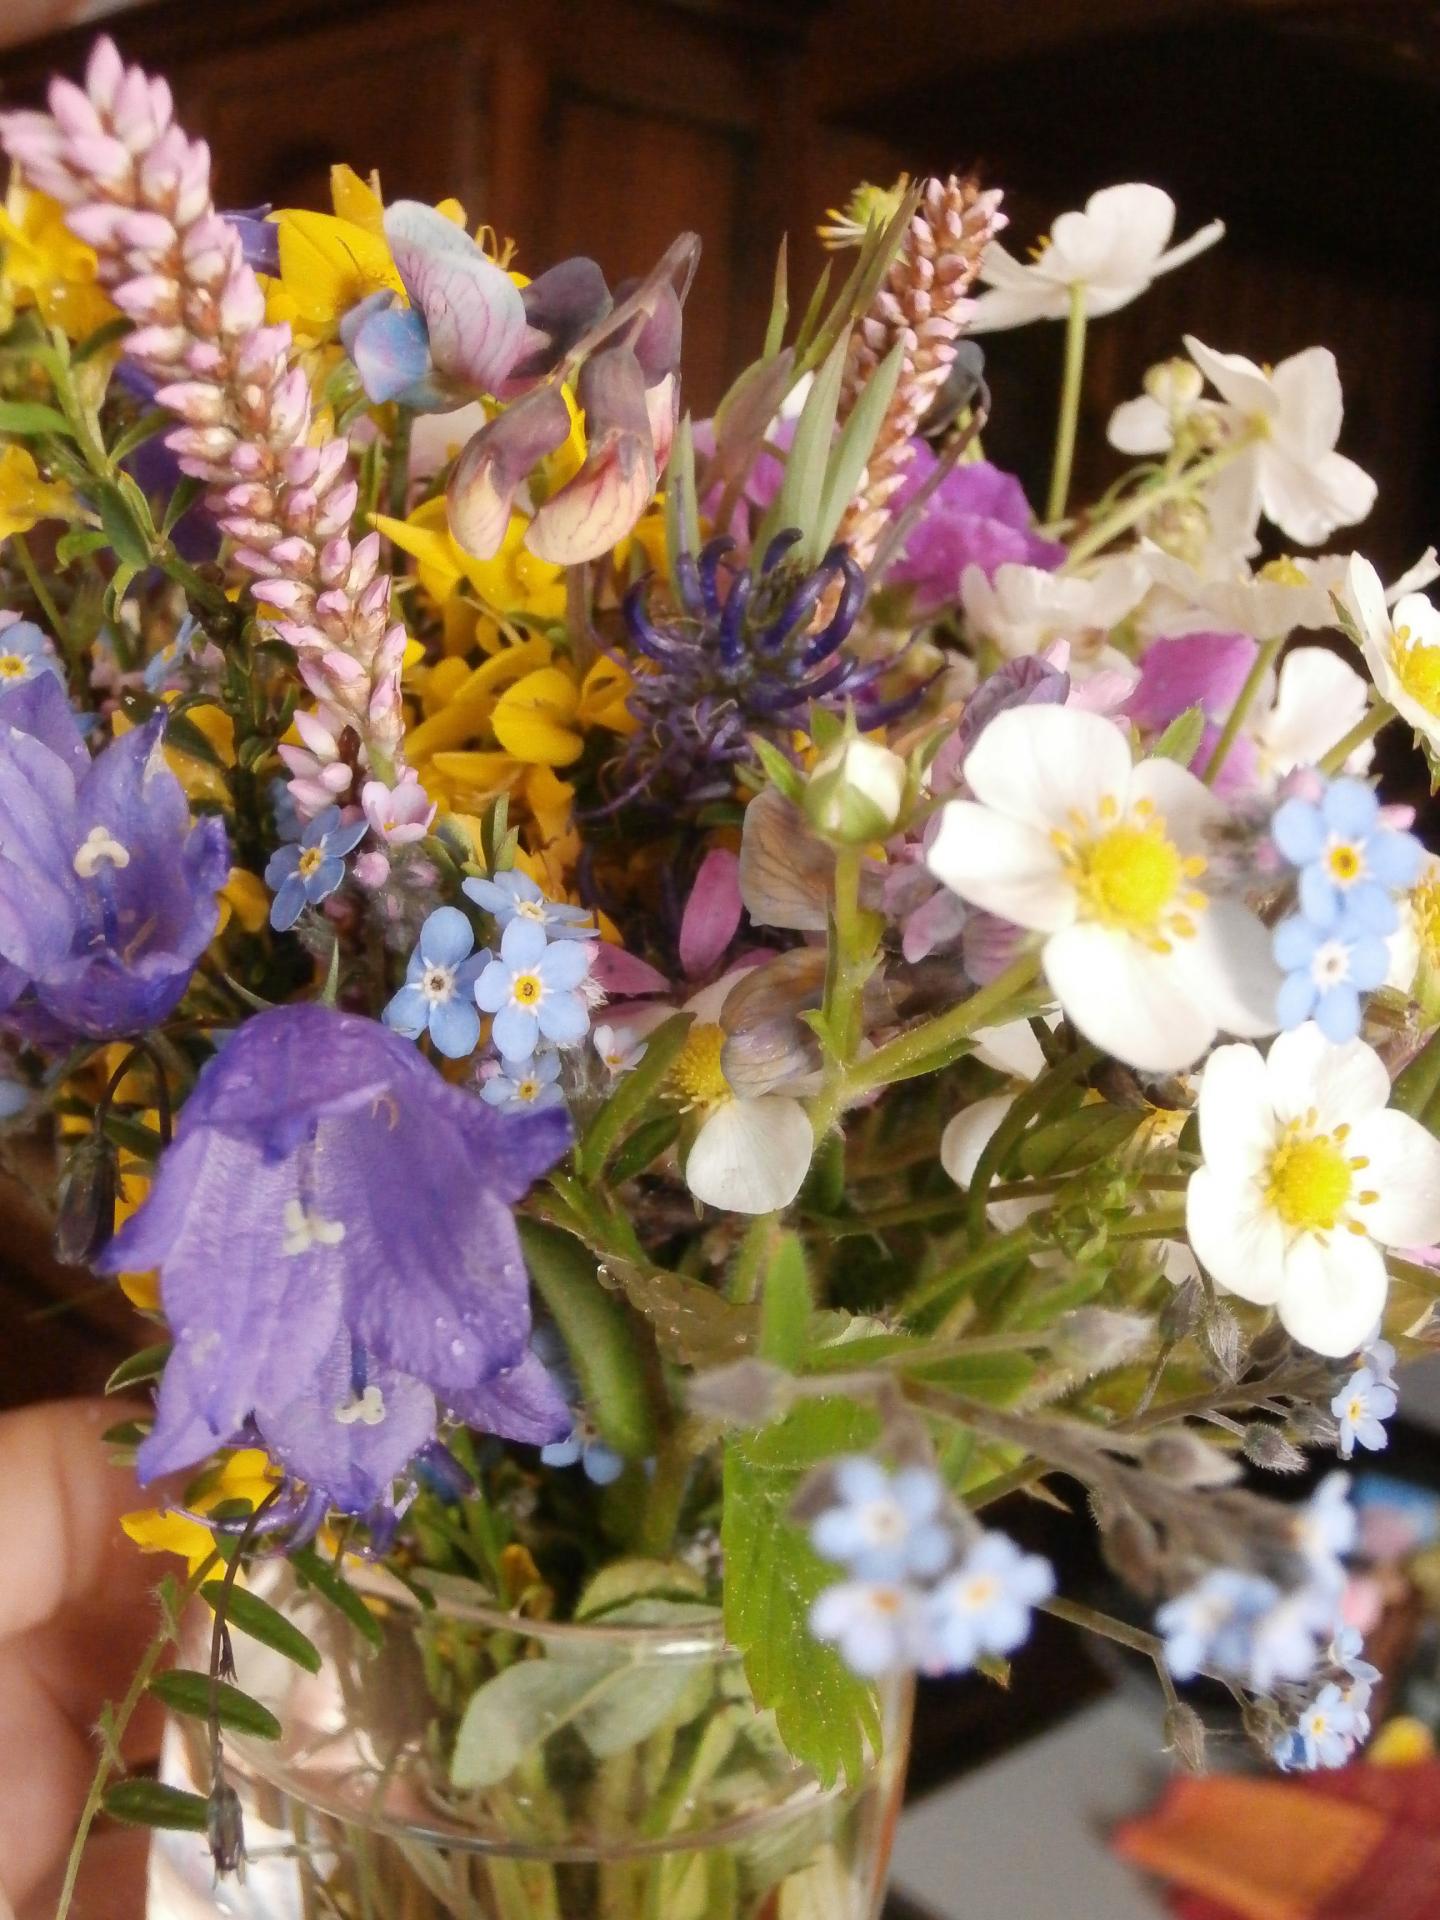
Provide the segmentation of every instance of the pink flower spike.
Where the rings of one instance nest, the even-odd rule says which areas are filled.
[[[685,974],[691,979],[702,977],[713,971],[734,938],[740,923],[742,908],[738,857],[725,849],[712,849],[702,862],[684,910],[679,936],[679,954]]]

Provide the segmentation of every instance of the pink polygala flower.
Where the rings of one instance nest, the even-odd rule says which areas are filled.
[[[414,774],[410,773],[393,785],[377,780],[366,782],[361,793],[361,801],[367,819],[376,835],[389,846],[396,847],[412,844],[424,838],[434,820],[437,809]]]

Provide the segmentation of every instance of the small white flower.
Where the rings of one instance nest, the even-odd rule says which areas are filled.
[[[1158,1072],[1178,1071],[1199,1059],[1220,1029],[1249,1037],[1272,1031],[1278,978],[1263,925],[1241,905],[1205,890],[1207,832],[1224,816],[1221,804],[1190,772],[1163,758],[1133,764],[1126,738],[1111,722],[1093,714],[1054,706],[1011,709],[990,722],[966,760],[964,773],[976,800],[948,802],[927,860],[933,874],[963,898],[1044,936],[1043,970],[1063,1009],[1091,1041],[1131,1065]]]
[[[1360,637],[1362,649],[1380,695],[1433,747],[1440,747],[1440,613],[1422,593],[1407,592],[1390,611],[1383,586],[1373,565],[1358,554],[1352,555],[1346,575],[1345,600]]]
[[[1038,653],[1060,640],[1069,643],[1071,675],[1081,678],[1101,667],[1135,671],[1123,654],[1106,644],[1110,632],[1141,602],[1150,585],[1150,573],[1138,555],[1126,553],[1099,562],[1087,576],[1063,574],[1013,563],[1001,564],[991,580],[979,566],[968,566],[962,575],[961,598],[967,624],[977,636],[990,640],[1007,657]]]
[[[1296,543],[1319,545],[1337,528],[1364,519],[1374,505],[1377,484],[1356,463],[1335,451],[1343,416],[1343,401],[1334,354],[1324,347],[1309,348],[1266,370],[1241,355],[1218,352],[1186,335],[1186,350],[1222,398],[1211,410],[1219,431],[1230,438],[1249,436],[1248,443],[1218,475],[1210,490],[1213,517],[1225,526],[1254,528],[1261,512]],[[1173,428],[1158,407],[1141,420],[1131,409],[1120,426],[1127,452],[1165,452],[1173,443]]]
[[[1178,246],[1170,247],[1176,212],[1175,202],[1161,189],[1142,183],[1128,183],[1100,190],[1089,197],[1084,210],[1061,214],[1031,265],[1024,265],[992,241],[979,276],[987,290],[980,295],[968,330],[978,333],[1004,329],[1068,315],[1072,287],[1085,288],[1084,309],[1090,317],[1111,313],[1139,297],[1156,277],[1180,267],[1223,237],[1224,223],[1214,220]]]
[[[1137,549],[1155,584],[1138,617],[1147,632],[1167,636],[1193,631],[1245,632],[1262,641],[1288,634],[1298,628],[1317,630],[1334,628],[1335,617],[1331,594],[1343,585],[1346,561],[1342,555],[1288,557],[1268,563],[1253,573],[1243,557],[1234,556],[1226,562],[1196,567],[1148,542]]]
[[[1257,776],[1263,786],[1272,787],[1295,768],[1315,766],[1363,717],[1370,697],[1367,682],[1340,657],[1323,646],[1296,646],[1285,656],[1279,672],[1272,706],[1262,712],[1251,731],[1257,750]],[[1347,758],[1341,771],[1353,775],[1364,774],[1373,759],[1374,741],[1366,741]]]
[[[616,1079],[638,1065],[646,1049],[645,1035],[632,1026],[603,1024],[594,1028],[591,1036],[594,1050],[612,1079]]]
[[[1337,1357],[1354,1352],[1380,1317],[1388,1286],[1382,1247],[1426,1245],[1440,1234],[1440,1144],[1415,1120],[1386,1106],[1391,1088],[1384,1063],[1362,1040],[1334,1046],[1311,1021],[1276,1038],[1266,1059],[1250,1045],[1222,1046],[1205,1065],[1198,1106],[1203,1165],[1190,1179],[1187,1196],[1187,1231],[1196,1254],[1220,1286],[1256,1304],[1274,1306],[1291,1338],[1323,1355]]]

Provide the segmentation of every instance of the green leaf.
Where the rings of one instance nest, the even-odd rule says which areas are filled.
[[[107,347],[125,338],[133,328],[134,323],[128,316],[118,315],[94,330],[74,348],[71,356],[72,364],[79,365]]]
[[[828,465],[812,543],[817,561],[828,549],[859,484],[892,398],[904,363],[904,342],[898,340],[866,385],[844,425]]]
[[[756,551],[762,552],[776,530],[798,526],[804,536],[797,550],[798,557],[814,567],[825,551],[816,538],[831,452],[849,336],[842,334],[818,371],[797,422],[780,490],[757,540]]]
[[[168,538],[177,522],[195,503],[204,491],[204,483],[194,476],[187,475],[182,478],[175,488],[165,509],[161,525],[161,533]]]
[[[643,1123],[630,1134],[612,1160],[609,1170],[609,1181],[618,1185],[640,1173],[671,1146],[679,1134],[681,1123],[679,1114],[662,1115]]]
[[[106,1430],[101,1436],[102,1443],[111,1447],[123,1449],[133,1449],[149,1436],[153,1423],[148,1420],[130,1420],[117,1423]]]
[[[219,1683],[214,1689],[216,1713],[221,1726],[231,1731],[267,1740],[278,1740],[282,1731],[280,1720],[267,1708],[233,1685]],[[176,1668],[160,1674],[150,1681],[148,1691],[173,1711],[206,1720],[211,1712],[211,1677],[203,1671]]]
[[[1023,1137],[1015,1157],[1023,1174],[1036,1177],[1074,1172],[1098,1162],[1128,1142],[1146,1116],[1141,1109],[1119,1109],[1105,1105],[1090,1105],[1040,1126]]]
[[[593,1118],[575,1151],[575,1170],[581,1179],[597,1177],[625,1134],[643,1118],[647,1118],[646,1109],[660,1091],[686,1041],[694,1015],[682,1012],[673,1014],[649,1035],[643,1055],[635,1068],[620,1077],[612,1093]]]
[[[1012,1405],[1033,1383],[1037,1370],[1036,1361],[1022,1352],[960,1354],[925,1362],[922,1350],[904,1370],[915,1377],[996,1406]]]
[[[560,1332],[601,1439],[628,1460],[644,1459],[654,1451],[655,1433],[645,1380],[645,1364],[634,1326],[621,1303],[599,1282],[596,1258],[573,1236],[531,1220],[517,1222],[530,1275]]]
[[[289,1553],[289,1563],[303,1584],[312,1588],[331,1605],[335,1607],[366,1640],[376,1647],[383,1645],[384,1635],[381,1622],[367,1606],[361,1596],[330,1562],[326,1561],[312,1546]]]
[[[160,1377],[170,1354],[172,1343],[167,1341],[148,1347],[126,1359],[115,1368],[105,1383],[104,1392],[108,1394],[121,1391],[130,1386]]]
[[[788,1370],[798,1369],[806,1353],[812,1302],[811,1287],[803,1247],[797,1235],[786,1232],[777,1245],[763,1280],[760,1349],[760,1357]]]
[[[63,413],[52,407],[41,403],[24,401],[0,401],[0,432],[21,437],[30,437],[51,434],[72,438],[70,426]]]
[[[800,805],[804,792],[804,780],[799,770],[778,746],[759,735],[749,735],[748,740],[771,784],[795,805]]]
[[[780,351],[789,314],[788,273],[788,236],[783,234],[778,249],[772,287],[772,305],[767,321],[764,349],[765,358],[773,356]]]
[[[1390,1105],[1426,1125],[1433,1134],[1440,1130],[1440,1030],[1436,1031],[1421,1050],[1396,1078],[1391,1091]]]
[[[106,485],[99,489],[98,502],[102,526],[110,546],[120,560],[137,571],[148,567],[152,558],[150,541],[131,504],[117,487]]]
[[[162,409],[154,409],[143,414],[121,435],[110,451],[112,460],[118,463],[141,446],[173,424],[175,417]]]
[[[67,567],[75,560],[91,553],[108,548],[109,542],[105,533],[97,529],[82,527],[70,529],[56,541],[55,551],[57,564],[62,568]]]
[[[667,469],[665,491],[665,526],[671,579],[677,578],[677,564],[682,554],[695,555],[699,552],[700,538],[692,422],[688,411],[682,418],[676,431],[670,460]]]
[[[182,711],[171,713],[165,727],[165,743],[188,756],[221,771],[225,771],[225,762],[199,726]]]
[[[716,1365],[737,1359],[752,1346],[758,1329],[759,1312],[755,1305],[732,1302],[702,1282],[680,1274],[611,1258],[605,1264],[632,1307],[647,1319],[664,1358],[692,1367]]]
[[[1208,717],[1201,705],[1195,705],[1184,710],[1167,725],[1152,749],[1150,757],[1170,759],[1188,767],[1200,748]]]
[[[275,1609],[246,1588],[235,1586],[230,1591],[226,1608],[227,1626],[241,1631],[312,1673],[319,1673],[322,1664],[321,1655],[311,1640]],[[224,1594],[224,1581],[217,1579],[203,1584],[200,1590],[202,1596],[214,1610]]]
[[[722,1541],[726,1561],[725,1622],[727,1637],[744,1655],[747,1675],[758,1705],[774,1710],[781,1735],[792,1754],[810,1766],[828,1788],[842,1771],[853,1786],[860,1778],[867,1745],[879,1749],[880,1725],[872,1689],[851,1672],[834,1648],[814,1640],[807,1621],[815,1597],[837,1579],[836,1569],[820,1559],[789,1513],[799,1485],[810,1470],[835,1456],[868,1448],[879,1436],[879,1421],[874,1409],[837,1398],[802,1402],[783,1420],[757,1434],[731,1439],[725,1447]]]
[[[126,1824],[203,1833],[207,1831],[209,1819],[209,1802],[205,1797],[148,1779],[131,1779],[112,1785],[104,1794],[103,1804],[107,1813]]]
[[[704,1599],[704,1584],[700,1575],[682,1562],[657,1560],[636,1556],[611,1562],[592,1577],[575,1606],[576,1621],[592,1620],[643,1599],[664,1598]]]

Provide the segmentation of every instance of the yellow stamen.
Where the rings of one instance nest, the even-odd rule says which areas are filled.
[[[1351,1195],[1352,1181],[1351,1167],[1332,1134],[1305,1134],[1296,1122],[1286,1129],[1270,1163],[1265,1199],[1287,1227],[1297,1231],[1327,1231],[1335,1228]]]
[[[712,1104],[728,1097],[730,1091],[721,1066],[721,1058],[725,1037],[724,1031],[718,1023],[706,1022],[693,1025],[671,1070],[671,1080],[689,1105]]]
[[[1183,856],[1167,832],[1165,822],[1147,799],[1136,803],[1125,818],[1113,798],[1106,796],[1096,811],[1107,825],[1097,833],[1081,817],[1076,837],[1057,831],[1050,837],[1079,896],[1081,917],[1135,935],[1157,952],[1171,951],[1170,937],[1191,938],[1196,932],[1193,915],[1206,909],[1206,895],[1183,884],[1206,870],[1203,855]]]
[[[1431,715],[1440,718],[1440,645],[1425,643],[1414,639],[1408,626],[1400,626],[1394,630],[1390,651],[1390,666],[1404,690]]]
[[[543,982],[537,974],[517,974],[513,979],[511,989],[513,1001],[524,1006],[532,1006],[539,1002],[543,995]]]

